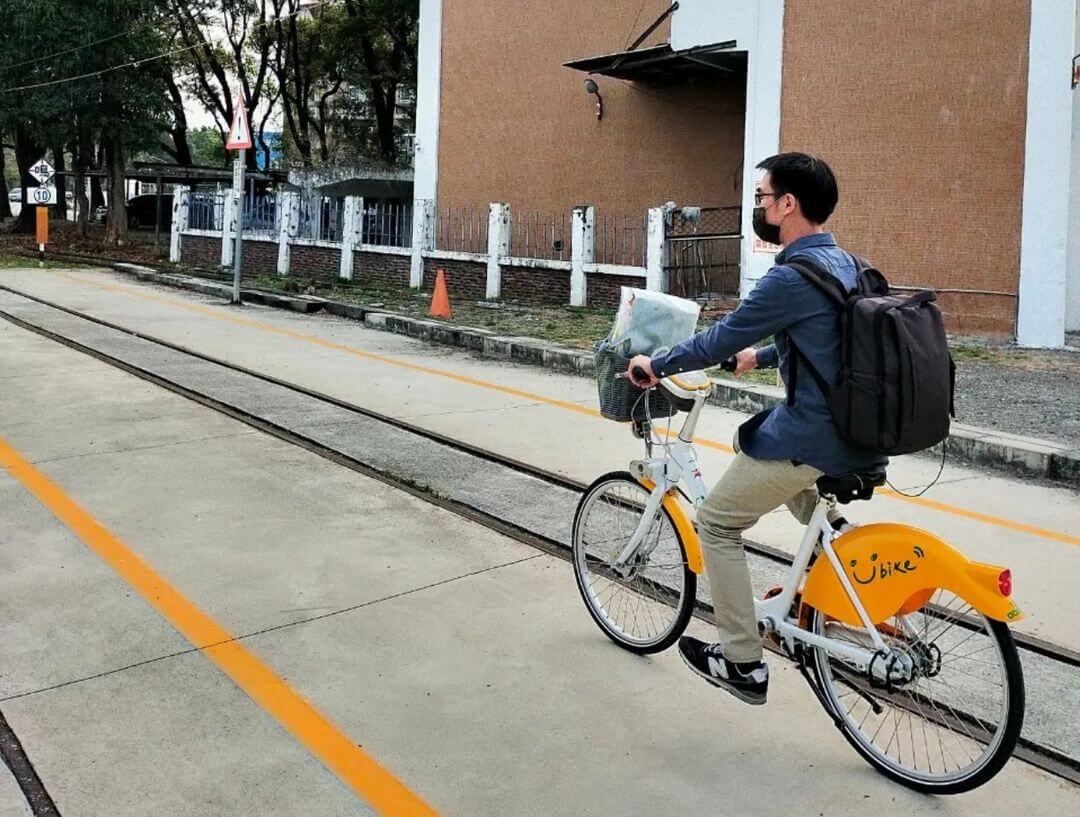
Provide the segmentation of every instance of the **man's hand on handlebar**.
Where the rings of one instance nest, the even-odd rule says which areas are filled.
[[[646,355],[637,355],[629,363],[627,374],[632,383],[641,388],[650,388],[659,383],[659,379],[653,374],[650,357]]]
[[[734,373],[738,376],[757,368],[757,358],[756,349],[751,347],[738,352],[734,357],[735,364]]]

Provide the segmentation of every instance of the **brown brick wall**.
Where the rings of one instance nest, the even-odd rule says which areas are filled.
[[[340,262],[340,250],[327,247],[300,245],[293,245],[291,249],[290,262],[290,275],[306,275],[321,279],[335,279],[339,278]]]
[[[602,274],[587,274],[587,304],[592,307],[617,307],[620,301],[622,285],[641,289],[645,288],[645,279],[638,277]]]
[[[502,266],[501,271],[501,288],[503,300],[514,301],[529,305],[568,306],[570,296],[570,275],[568,271],[511,266]]]
[[[246,238],[243,244],[243,262],[242,269],[245,276],[273,275],[277,273],[278,242],[254,241]]]
[[[221,253],[221,239],[202,236],[183,235],[181,239],[181,259],[183,263],[194,266],[207,267],[220,267]]]
[[[958,0],[948,3],[926,0],[903,3],[867,3],[863,0],[801,0],[785,3],[781,142],[783,150],[800,150],[823,156],[837,172],[841,201],[831,225],[843,245],[871,257],[895,284],[1016,293],[1018,282],[1030,0]],[[941,296],[950,330],[1010,336],[1015,330],[1015,299],[995,295]]]
[[[604,103],[603,120],[595,119],[595,98],[583,91],[584,74],[562,67],[565,61],[620,51],[670,4],[662,0],[557,0],[528,4],[482,0],[455,0],[443,4],[438,199],[439,207],[471,207],[486,215],[489,202],[508,201],[515,213],[568,214],[574,205],[595,204],[598,214],[644,215],[646,208],[672,200],[684,205],[733,205],[739,202],[745,105],[745,76],[676,87],[634,86],[596,75]],[[651,36],[646,46],[668,40],[667,23]]]
[[[446,276],[448,294],[452,304],[455,298],[470,300],[484,300],[486,293],[486,263],[438,259],[425,259],[424,289],[429,292],[433,290],[438,269],[444,269]]]
[[[407,286],[409,281],[410,265],[410,258],[406,256],[355,251],[353,263],[353,278],[356,282]]]

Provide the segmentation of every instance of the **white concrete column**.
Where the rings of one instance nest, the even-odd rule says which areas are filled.
[[[345,279],[353,279],[354,249],[361,243],[364,203],[363,197],[347,196],[344,203],[341,255],[339,275]]]
[[[1029,45],[1024,172],[1017,341],[1021,346],[1051,348],[1061,347],[1064,343],[1066,296],[1066,259],[1068,239],[1069,185],[1071,155],[1072,99],[1069,79],[1075,26],[1075,0],[1032,0]]]
[[[491,300],[501,298],[501,259],[509,255],[510,251],[511,225],[511,217],[510,206],[504,203],[491,203],[489,210],[486,299]]]
[[[173,195],[169,261],[177,264],[181,259],[181,248],[182,234],[188,227],[190,186],[177,185],[174,189]]]
[[[666,220],[664,208],[650,208],[648,212],[646,245],[646,289],[660,291],[664,289],[665,241],[666,235],[665,224]]]
[[[222,267],[231,267],[234,259],[234,251],[235,231],[238,219],[237,202],[231,191],[226,191],[223,197],[222,232],[221,263]]]
[[[434,247],[434,216],[437,191],[441,74],[442,0],[420,0],[417,41],[416,132],[414,136],[413,202],[413,251],[410,276],[410,286],[420,289],[423,279],[423,251]],[[426,237],[429,226],[431,231],[430,245],[416,237]]]
[[[756,240],[752,225],[755,186],[762,172],[755,167],[762,160],[780,151],[780,135],[784,0],[762,0],[758,3],[740,4],[739,9],[747,15],[742,21],[747,33],[748,57],[743,171],[742,179],[741,268],[740,290],[743,298],[775,263],[775,253]]]
[[[424,261],[424,254],[434,248],[435,232],[435,220],[434,201],[430,199],[414,199],[410,275],[410,287],[414,289],[420,289],[423,283]]]
[[[293,191],[282,191],[278,197],[278,205],[280,209],[279,223],[277,271],[278,275],[287,275],[290,269],[291,259],[291,245],[298,233],[299,227],[301,198],[299,192]]]
[[[593,263],[595,248],[595,208],[591,206],[575,207],[572,213],[571,256],[570,306],[584,307],[587,302],[587,279],[584,268],[585,263]]]
[[[1080,331],[1080,84],[1072,89],[1072,118],[1070,196],[1067,261],[1065,330],[1070,331]],[[1080,2],[1076,3],[1073,53],[1080,53]]]

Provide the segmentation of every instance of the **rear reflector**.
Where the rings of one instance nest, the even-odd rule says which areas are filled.
[[[1012,591],[1012,581],[1011,570],[1007,569],[1001,572],[998,578],[1000,592],[1004,596],[1010,596]]]

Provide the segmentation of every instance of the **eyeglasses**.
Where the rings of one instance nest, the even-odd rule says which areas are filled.
[[[783,193],[769,193],[755,192],[754,197],[755,205],[761,205],[763,198],[769,196],[778,197],[786,194]]]

